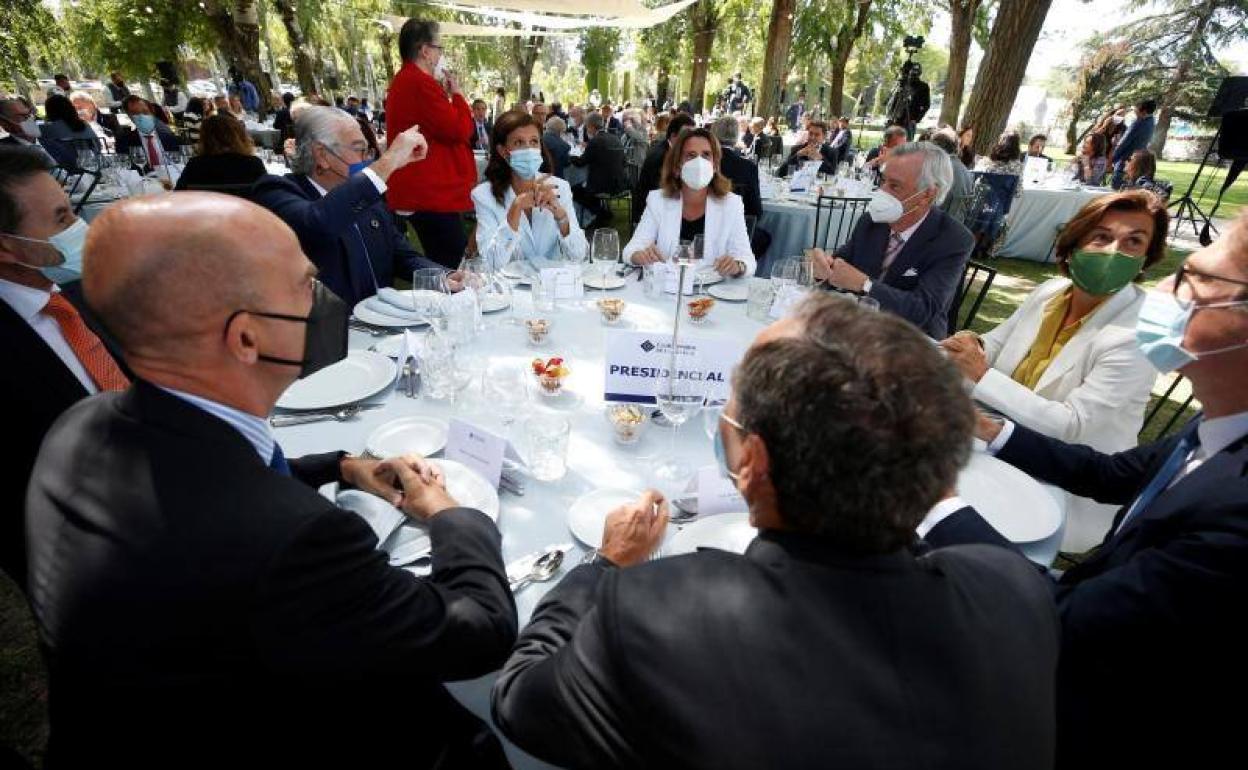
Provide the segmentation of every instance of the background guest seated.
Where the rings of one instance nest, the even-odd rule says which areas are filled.
[[[242,123],[229,116],[214,115],[202,120],[194,157],[188,161],[175,186],[177,190],[193,189],[203,185],[250,185],[267,173],[263,162],[254,153],[254,147]]]
[[[712,549],[648,562],[663,535],[669,504],[655,491],[608,514],[600,549],[544,596],[492,692],[495,722],[517,745],[545,760],[566,767],[796,768],[803,767],[1052,768],[1058,627],[1047,582],[1024,559],[1001,548],[915,549],[915,528],[931,506],[948,493],[970,451],[973,411],[954,370],[927,339],[899,319],[862,310],[853,303],[821,293],[789,318],[762,331],[738,368],[714,441],[721,468],[744,498],[758,535],[742,555]]]
[[[981,337],[964,330],[941,344],[974,387],[972,398],[1032,430],[1072,443],[1085,444],[1105,453],[1134,448],[1156,374],[1138,349],[1135,332],[1136,318],[1146,293],[1136,285],[1147,268],[1164,258],[1169,219],[1162,202],[1148,193],[1134,192],[1103,196],[1088,203],[1064,228],[1056,244],[1056,260],[1062,276],[1039,285],[1007,320]],[[1063,550],[1083,553],[1104,539],[1115,508],[1075,497],[1068,504]]]
[[[703,236],[702,262],[727,277],[753,275],[756,264],[750,245],[741,198],[731,191],[731,183],[720,173],[721,151],[719,143],[707,129],[693,128],[681,132],[668,152],[664,163],[661,187],[648,195],[646,211],[622,253],[624,261],[642,265],[663,261],[676,252],[681,241],[690,241],[697,235]]]
[[[913,322],[936,340],[947,336],[949,309],[973,245],[973,237],[965,227],[937,208],[947,194],[952,181],[952,165],[946,152],[932,143],[911,143],[893,147],[883,168],[883,185],[873,195],[866,214],[859,218],[848,241],[831,256],[818,249],[812,250],[815,277],[836,289],[866,294],[877,300],[882,308]]]
[[[827,145],[828,125],[821,121],[812,121],[808,127],[808,138],[806,142],[794,148],[775,173],[783,178],[807,162],[814,161],[819,162],[819,174],[835,174],[838,160],[838,150]]]

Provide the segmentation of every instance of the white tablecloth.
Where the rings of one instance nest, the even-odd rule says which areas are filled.
[[[795,195],[788,199],[763,199],[763,214],[759,219],[758,226],[771,234],[772,240],[762,260],[757,275],[764,277],[769,275],[766,271],[771,264],[780,259],[802,255],[805,249],[811,248],[815,240],[817,208],[813,198]],[[861,212],[857,210],[836,209],[825,211],[824,220],[821,224],[821,240],[832,250],[848,240]]]
[[[1057,190],[1034,187],[1025,187],[1020,195],[1014,200],[1008,217],[1009,229],[1005,240],[998,252],[1000,256],[1020,258],[1035,261],[1045,261],[1060,227],[1070,220],[1088,202],[1112,191],[1101,188]]]
[[[534,394],[528,412],[558,412],[572,421],[567,477],[556,483],[528,482],[526,495],[520,498],[504,492],[499,525],[505,562],[555,543],[575,543],[562,574],[577,563],[585,551],[568,530],[564,515],[573,501],[586,492],[603,487],[638,489],[655,485],[648,456],[667,451],[670,431],[649,424],[638,445],[622,448],[613,443],[603,412],[604,329],[596,311],[567,307],[550,316],[554,322],[548,345],[538,350],[525,345],[522,327],[501,326],[487,331],[464,350],[464,356],[479,365],[508,359],[520,367],[535,357],[563,356],[571,371],[566,387],[571,393],[556,403]],[[454,404],[426,399],[411,400],[388,391],[371,400],[385,402],[382,408],[363,412],[352,421],[321,423],[276,429],[276,436],[288,456],[335,450],[362,453],[369,433],[397,417],[418,414],[446,418],[456,416],[502,432],[497,416],[482,399],[479,378]],[[654,302],[644,297],[637,282],[630,280],[626,288],[608,294],[628,301],[624,322],[630,327],[669,335],[675,296]],[[694,333],[727,336],[746,344],[763,326],[745,315],[745,304],[716,303],[708,324]],[[676,433],[677,452],[694,467],[715,463],[712,448],[699,414]],[[452,692],[480,717],[489,720],[488,697],[494,674],[476,680],[449,685]],[[553,582],[526,587],[515,597],[522,627]],[[546,767],[508,744],[508,754],[517,767]],[[377,339],[352,330],[350,346],[358,349],[373,344]],[[531,306],[527,292],[517,291],[518,316],[523,317]],[[1049,494],[1039,483],[1031,482],[1027,489],[1018,490],[1019,497]],[[523,414],[512,429],[519,445],[523,446]],[[1050,560],[1055,553],[1060,530],[1051,544],[1040,544]],[[502,314],[486,316],[487,321],[501,321]],[[682,335],[689,333],[689,325],[682,323]]]

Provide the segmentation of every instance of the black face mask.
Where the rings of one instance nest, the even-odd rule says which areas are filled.
[[[304,357],[299,361],[262,355],[258,359],[271,363],[300,367],[299,378],[304,378],[347,357],[348,322],[349,313],[346,305],[331,291],[318,281],[314,286],[313,304],[308,316],[304,317],[255,311],[237,310],[227,320],[226,327],[240,313],[248,312],[257,316],[305,324]]]

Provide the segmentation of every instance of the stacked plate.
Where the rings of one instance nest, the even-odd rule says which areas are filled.
[[[382,391],[394,381],[397,372],[395,362],[386,356],[374,352],[354,350],[343,360],[293,383],[281,396],[275,405],[279,408],[290,410],[322,410],[354,403],[368,398]]]

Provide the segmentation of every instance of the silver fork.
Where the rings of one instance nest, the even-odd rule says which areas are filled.
[[[381,404],[373,404],[361,405],[357,404],[330,412],[320,412],[304,414],[274,415],[270,417],[270,424],[274,427],[284,427],[329,420],[344,421],[353,418],[362,411],[376,408],[380,408]]]
[[[381,337],[390,336],[392,332],[384,329],[372,326],[352,319],[349,323],[349,328],[368,334],[374,337]]]

